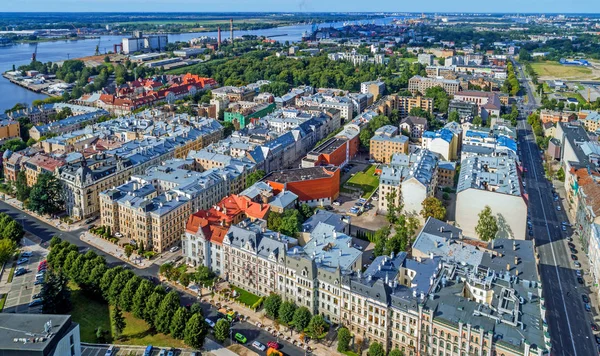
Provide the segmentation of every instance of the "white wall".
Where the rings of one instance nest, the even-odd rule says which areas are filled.
[[[401,190],[403,207],[403,213],[408,214],[414,214],[421,220],[420,212],[422,209],[422,203],[427,197],[427,191],[426,187],[422,185],[419,181],[414,178],[404,181],[402,184]]]
[[[468,237],[478,238],[475,231],[478,221],[478,214],[488,205],[492,209],[492,213],[497,217],[501,214],[512,232],[513,238],[523,240],[527,238],[527,229],[526,225],[527,217],[527,205],[522,197],[470,188],[458,193],[456,204],[456,217],[457,227],[463,230],[463,234]]]
[[[75,327],[59,341],[54,350],[53,356],[57,356],[72,355],[71,351],[71,347],[70,336],[73,335],[74,356],[81,356],[80,330],[79,324]]]

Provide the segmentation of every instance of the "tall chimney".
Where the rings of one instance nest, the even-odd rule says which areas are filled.
[[[221,28],[222,27],[218,26],[218,47],[217,47],[220,51],[221,43]]]
[[[233,21],[233,19],[230,19],[230,30],[231,44],[233,44],[234,38]]]

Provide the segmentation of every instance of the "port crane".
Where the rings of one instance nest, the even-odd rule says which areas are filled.
[[[32,54],[31,61],[34,62],[35,62],[37,58],[37,54],[38,44],[36,41],[34,51]]]
[[[99,48],[101,40],[101,37],[99,37],[98,40],[98,42],[95,49],[95,54],[96,56],[100,55],[100,51]]]

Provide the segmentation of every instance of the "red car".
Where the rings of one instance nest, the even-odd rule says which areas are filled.
[[[267,344],[268,347],[273,349],[278,350],[280,346],[277,342],[273,341],[269,341]]]

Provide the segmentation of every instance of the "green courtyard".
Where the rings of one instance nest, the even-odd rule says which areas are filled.
[[[366,169],[362,171],[357,173],[353,176],[345,183],[343,188],[346,187],[351,187],[361,189],[363,192],[363,197],[366,198],[370,196],[377,188],[379,184],[379,176],[375,175],[376,165],[369,165]]]

